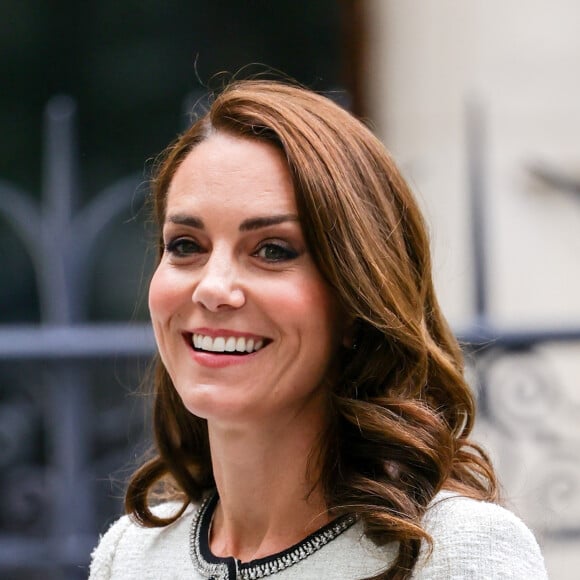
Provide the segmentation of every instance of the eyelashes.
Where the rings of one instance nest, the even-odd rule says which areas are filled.
[[[256,251],[254,255],[268,262],[280,262],[289,261],[297,258],[300,254],[296,250],[286,244],[283,244],[279,242],[268,242],[261,245],[261,247]]]
[[[190,238],[178,237],[165,244],[165,252],[170,254],[177,258],[181,258],[201,253],[203,250],[195,241]]]
[[[267,263],[279,263],[291,261],[299,257],[301,253],[286,242],[278,241],[263,241],[251,255]],[[182,259],[195,256],[207,252],[204,248],[193,239],[188,237],[178,237],[168,241],[164,247],[166,253],[177,259]]]

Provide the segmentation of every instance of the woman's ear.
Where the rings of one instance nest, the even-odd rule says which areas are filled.
[[[345,327],[342,340],[342,344],[346,349],[351,350],[355,350],[358,346],[358,341],[357,341],[360,330],[360,320],[356,318],[351,318]]]

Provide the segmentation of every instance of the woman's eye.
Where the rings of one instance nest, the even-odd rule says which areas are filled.
[[[268,262],[280,262],[294,259],[298,257],[298,252],[291,248],[278,243],[266,243],[259,248],[255,255]]]
[[[191,255],[196,254],[201,252],[201,248],[196,242],[191,239],[187,238],[178,238],[168,242],[165,247],[165,251],[177,257],[186,257]]]

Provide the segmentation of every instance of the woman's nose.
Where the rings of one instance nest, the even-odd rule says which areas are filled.
[[[224,253],[212,253],[200,273],[200,277],[194,289],[192,296],[193,302],[199,304],[209,311],[223,310],[228,308],[235,309],[242,307],[245,303],[245,295],[238,283],[239,279],[236,265],[232,259]]]

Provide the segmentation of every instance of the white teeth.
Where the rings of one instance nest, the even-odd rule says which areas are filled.
[[[225,337],[221,336],[215,337],[199,334],[193,334],[192,339],[192,343],[195,349],[211,352],[232,352],[236,351],[242,353],[251,353],[260,350],[264,345],[264,341],[261,339],[256,340],[252,338],[237,337]]]

